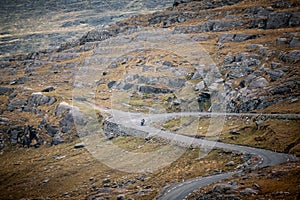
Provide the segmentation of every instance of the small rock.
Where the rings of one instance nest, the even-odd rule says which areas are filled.
[[[260,186],[256,183],[253,183],[253,187],[254,187],[258,190],[260,190]]]
[[[118,67],[118,65],[114,63],[109,66],[107,67],[110,69],[114,69]]]
[[[289,20],[291,17],[291,13],[285,12],[273,12],[269,14],[268,17],[266,25],[266,29],[275,29],[279,28],[286,27],[289,25]]]
[[[293,103],[297,102],[299,99],[297,98],[293,98],[293,100],[292,98],[290,102]]]
[[[228,193],[227,191],[231,191],[229,193],[233,193],[236,188],[236,187],[229,184],[219,184],[215,186],[212,191],[215,193]]]
[[[45,179],[41,182],[44,183],[50,182],[49,181],[49,179]]]
[[[64,142],[64,139],[62,138],[61,137],[59,134],[55,134],[52,138],[51,146],[52,145],[56,145]]]
[[[50,97],[46,96],[40,92],[35,92],[37,93],[32,93],[28,101],[28,104],[34,106],[38,106],[48,103],[51,99]]]
[[[196,91],[202,91],[200,90],[204,89],[205,85],[204,81],[199,82],[197,85],[196,83],[195,90]]]
[[[101,182],[104,184],[110,183],[112,181],[108,178],[105,179]]]
[[[242,42],[247,40],[254,39],[258,36],[254,34],[221,34],[219,37],[218,43],[219,42]]]
[[[276,45],[280,45],[287,44],[289,43],[287,39],[288,38],[277,38],[276,41]]]
[[[205,41],[209,39],[209,35],[201,34],[193,36],[192,40],[193,39],[195,41]]]
[[[5,95],[3,94],[9,93],[9,94],[13,92],[13,89],[11,88],[0,86],[0,95]]]
[[[240,132],[236,130],[232,130],[231,129],[230,134],[235,135],[240,135]]]
[[[86,146],[85,145],[84,143],[77,143],[79,144],[75,144],[74,147],[76,149],[82,148]]]
[[[255,121],[255,123],[257,127],[263,123],[265,121],[261,120],[257,120],[259,121]]]
[[[245,47],[248,49],[255,49],[263,46],[260,44],[250,44]]]
[[[257,79],[252,81],[249,85],[249,89],[254,89],[266,87],[268,84],[268,82],[265,78],[261,77]]]
[[[56,89],[52,86],[50,86],[42,90],[42,92],[50,92],[55,90]]]
[[[54,157],[55,160],[60,160],[66,157],[65,155],[57,155],[55,156]]]
[[[46,104],[49,106],[55,103],[56,101],[57,103],[57,99],[53,97],[50,97],[50,99],[48,103]]]
[[[114,182],[111,187],[112,188],[118,188],[118,184],[115,182]]]
[[[227,166],[234,166],[235,164],[235,162],[233,161],[229,161],[229,162],[224,165]]]
[[[48,124],[44,125],[44,126],[47,132],[47,134],[53,137],[59,132],[59,128],[56,126],[52,126]]]
[[[300,46],[300,40],[299,39],[294,37],[290,42],[289,45],[289,47],[296,47]]]
[[[281,66],[281,63],[273,62],[271,64],[271,68],[274,69],[275,69]]]
[[[125,195],[122,194],[117,196],[117,200],[125,200]]]
[[[293,62],[295,63],[300,61],[300,50],[292,50],[294,51],[286,52],[281,52],[278,56],[278,58],[285,62]]]
[[[108,75],[108,73],[109,72],[105,71],[101,74],[104,76]]]
[[[144,186],[144,189],[151,189],[153,187],[150,185],[146,185],[148,186]]]
[[[9,120],[9,119],[4,117],[0,117],[0,121],[3,122],[8,122]]]
[[[279,69],[272,70],[270,69],[265,69],[265,71],[269,76],[271,80],[271,81],[275,81],[279,79],[280,78],[286,74],[281,70]]]
[[[251,188],[247,188],[243,190],[240,192],[242,195],[248,195],[257,194],[257,191]]]
[[[109,89],[113,87],[116,83],[116,81],[112,81],[107,84],[107,85]]]

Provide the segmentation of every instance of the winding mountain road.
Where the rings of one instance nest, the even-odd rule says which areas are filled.
[[[171,132],[158,129],[152,126],[150,122],[163,121],[172,118],[181,116],[205,116],[209,115],[228,116],[230,115],[235,116],[262,116],[280,118],[300,118],[300,115],[296,114],[276,114],[234,113],[174,113],[152,114],[131,113],[118,110],[107,110],[94,106],[94,108],[111,114],[113,116],[109,120],[117,124],[118,124],[148,133],[148,136],[160,137],[179,144],[186,144],[187,146],[191,145],[203,148],[214,149],[221,149],[242,152],[242,153],[251,155],[258,158],[256,162],[251,162],[248,166],[244,164],[243,168],[254,167],[259,167],[274,166],[291,161],[298,161],[298,158],[289,154],[280,153],[264,149],[226,143],[194,138],[182,135],[171,133]],[[172,184],[163,190],[157,199],[162,200],[185,199],[190,193],[199,188],[225,179],[242,172],[242,168],[233,171],[204,177],[199,177],[179,183]],[[146,126],[140,126],[140,119],[146,119]]]

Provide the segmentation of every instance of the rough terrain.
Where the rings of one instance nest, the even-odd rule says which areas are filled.
[[[1,195],[2,199],[31,198],[91,198],[117,198],[153,199],[164,187],[176,182],[211,174],[217,170],[230,171],[242,162],[241,155],[235,151],[230,153],[214,150],[201,160],[197,159],[198,147],[185,149],[186,153],[172,164],[156,171],[130,174],[112,169],[100,162],[90,150],[73,148],[82,139],[94,136],[95,147],[109,141],[131,151],[151,152],[169,145],[168,140],[141,138],[130,136],[109,137],[101,130],[109,118],[118,119],[118,110],[152,116],[168,113],[174,117],[155,122],[153,130],[161,129],[178,134],[185,138],[197,138],[262,148],[279,152],[300,155],[299,108],[300,19],[299,2],[292,0],[286,1],[270,0],[266,1],[230,0],[177,0],[162,5],[157,2],[139,4],[143,1],[113,5],[111,14],[98,12],[105,6],[97,2],[94,6],[83,1],[74,1],[63,13],[59,4],[51,6],[55,1],[49,1],[45,9],[52,8],[48,15],[57,16],[39,30],[34,27],[26,27],[18,35],[12,27],[8,28],[9,18],[2,17],[1,25],[0,100],[0,138],[2,167],[0,171]],[[278,181],[287,187],[282,188],[267,178],[273,174],[270,170],[283,171],[294,166],[291,172],[281,172],[288,177],[298,173],[299,161],[269,168],[244,171],[240,178],[246,176],[245,187],[238,181],[229,187],[236,199],[246,199],[245,192],[256,198],[264,197],[281,198],[298,198],[299,175],[294,175],[293,184],[287,184],[288,180],[279,176]],[[190,198],[227,198],[218,187],[212,186],[194,193]],[[258,186],[249,186],[252,173],[264,174]],[[5,2],[1,14],[5,16],[16,8]],[[177,116],[171,113],[200,113],[206,115],[193,117]],[[42,15],[42,9],[33,10],[24,19]],[[29,4],[20,4],[15,23],[22,22],[18,16]],[[215,116],[208,113],[242,113],[242,115]],[[102,112],[93,108],[93,104],[105,110],[114,109],[115,113]],[[34,43],[35,37],[41,37],[46,44]],[[119,124],[132,122],[133,118],[125,118]],[[163,11],[151,12],[167,5],[171,6]],[[150,129],[151,118],[148,118],[145,127]],[[55,48],[49,48],[49,41],[53,41]],[[132,7],[127,14],[125,4]],[[269,182],[273,185],[269,190],[265,189]],[[234,160],[234,166],[224,165]],[[53,27],[53,33],[49,33],[48,27]],[[44,36],[52,39],[44,40]]]

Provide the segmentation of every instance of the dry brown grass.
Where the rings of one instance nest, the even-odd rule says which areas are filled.
[[[212,118],[181,117],[183,118],[176,118],[168,120],[160,125],[156,123],[156,126],[164,128],[164,129],[173,131],[179,134],[204,137],[213,140],[218,139],[225,142],[268,149],[275,151],[295,154],[299,156],[299,147],[298,145],[300,138],[299,134],[300,130],[299,125],[299,120],[277,119],[268,119],[257,129],[254,121],[258,119],[252,118],[230,117],[226,117],[221,133],[217,136],[215,132],[214,135],[208,135],[207,131],[212,122],[211,123]],[[240,135],[233,135],[229,133],[233,130],[240,132]],[[197,134],[194,133],[198,130]]]
[[[0,157],[2,165],[0,173],[1,190],[0,197],[2,199],[39,198],[44,198],[48,197],[56,199],[63,199],[66,192],[73,199],[83,199],[87,194],[96,195],[90,189],[93,183],[96,187],[103,188],[102,180],[109,176],[112,182],[116,182],[121,183],[125,177],[131,180],[138,176],[144,175],[147,179],[143,182],[137,181],[137,182],[124,188],[113,189],[111,193],[104,194],[104,196],[115,197],[120,193],[124,192],[129,196],[140,199],[152,199],[162,187],[175,181],[180,181],[206,174],[213,173],[215,169],[222,170],[232,170],[232,167],[226,167],[225,163],[232,160],[237,164],[241,161],[239,154],[225,153],[221,151],[213,151],[204,158],[199,159],[199,149],[188,149],[185,154],[169,166],[149,174],[130,174],[114,170],[97,161],[86,149],[73,149],[74,144],[81,141],[76,141],[71,143],[50,147],[46,146],[36,149],[11,148]],[[155,142],[144,144],[144,141],[138,138],[128,137],[120,137],[115,139],[114,143],[122,148],[135,152],[144,151],[151,151],[159,147],[160,144]],[[139,187],[151,185],[151,192],[143,196],[134,196]],[[138,145],[144,145],[144,148],[138,148]],[[61,159],[54,158],[62,155]],[[91,181],[90,177],[95,177]]]

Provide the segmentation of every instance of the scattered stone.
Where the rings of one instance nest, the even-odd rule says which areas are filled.
[[[254,187],[258,190],[260,190],[261,187],[256,183],[253,183],[253,187]]]
[[[229,161],[229,162],[224,165],[227,166],[234,166],[235,164],[235,162],[233,161]]]
[[[21,76],[20,78],[19,76],[19,78],[15,80],[10,83],[11,85],[15,85],[19,84],[20,85],[25,83],[26,82],[30,81],[31,79],[28,77]]]
[[[218,184],[213,188],[212,192],[222,194],[222,193],[231,194],[238,188],[234,186],[229,184]]]
[[[246,196],[249,195],[257,194],[257,191],[251,188],[246,188],[240,192],[241,194]]]
[[[116,83],[116,81],[110,81],[107,85],[109,89],[113,87]]]
[[[118,67],[118,65],[114,63],[109,66],[107,67],[110,69],[114,69]]]
[[[291,38],[293,39],[289,42],[289,47],[296,47],[300,46],[300,40],[299,39],[294,37],[295,38]]]
[[[42,92],[50,92],[55,90],[56,89],[52,86],[50,86],[42,90]]]
[[[62,113],[72,110],[73,108],[72,106],[65,102],[61,102],[56,108],[55,113],[56,116],[60,116]]]
[[[196,91],[200,91],[205,88],[205,84],[204,81],[199,82],[197,85],[196,83],[195,90]]]
[[[290,102],[293,103],[297,102],[299,99],[297,98],[293,98],[293,100],[292,98]]]
[[[284,76],[285,74],[282,70],[278,69],[273,70],[269,69],[265,69],[265,72],[268,73],[266,74],[270,76],[271,81],[275,81]]]
[[[226,64],[230,64],[234,62],[235,61],[235,57],[233,56],[228,56],[228,55],[224,57],[224,59],[223,63]]]
[[[298,13],[293,13],[292,16],[289,21],[289,26],[294,27],[295,26],[299,26],[300,24],[300,14]]]
[[[61,143],[64,143],[64,139],[62,138],[61,137],[59,134],[55,134],[52,138],[51,146],[52,145],[57,145]]]
[[[255,49],[263,47],[263,45],[259,44],[250,44],[245,47],[248,49]]]
[[[232,130],[231,129],[230,134],[235,135],[240,135],[240,132],[236,130]]]
[[[282,45],[289,44],[289,42],[287,38],[277,38],[276,41],[276,45]]]
[[[52,126],[48,124],[47,124],[44,126],[47,132],[47,134],[53,137],[55,135],[59,132],[59,128],[56,126]]]
[[[45,179],[41,182],[44,183],[48,183],[49,181],[49,179]]]
[[[197,35],[194,35],[192,38],[193,40],[198,41],[205,41],[209,39],[209,35],[201,34]]]
[[[266,29],[275,29],[279,28],[286,27],[289,25],[289,20],[291,17],[291,13],[283,12],[273,12],[268,15],[268,18],[266,24]]]
[[[281,52],[278,56],[279,59],[285,62],[291,62],[296,63],[300,61],[300,50],[294,50],[287,53],[285,52]]]
[[[168,61],[165,61],[161,64],[168,67],[169,68],[175,67],[172,62]]]
[[[57,99],[53,97],[50,97],[50,99],[48,103],[46,104],[49,106],[57,102]]]
[[[109,72],[105,71],[101,74],[104,76],[108,75],[108,73]]]
[[[255,121],[256,126],[259,127],[259,125],[260,125],[265,121],[261,120],[257,120],[259,121]]]
[[[65,155],[57,155],[55,156],[54,157],[55,160],[60,160],[66,157]]]
[[[236,27],[242,26],[244,22],[240,21],[236,21],[222,20],[209,20],[205,22],[204,22],[200,25],[181,26],[176,26],[174,32],[176,34],[184,33],[185,34],[195,33],[208,32],[213,32],[226,31],[234,29]]]
[[[51,99],[51,98],[45,95],[40,92],[35,92],[37,93],[32,93],[30,97],[29,96],[28,104],[31,106],[38,106],[48,103]]]
[[[122,194],[117,196],[117,200],[125,200],[125,195]]]
[[[51,55],[49,59],[49,61],[53,61],[60,62],[73,59],[78,57],[80,55],[77,53],[63,53],[59,52],[61,53],[51,54]]]
[[[80,44],[84,44],[88,42],[101,41],[105,40],[111,37],[116,36],[117,32],[117,30],[108,30],[98,29],[94,29],[86,34],[85,36],[80,39]]]
[[[221,34],[219,37],[218,42],[242,42],[250,39],[254,39],[257,38],[257,35],[253,34]]]
[[[143,85],[139,87],[139,92],[145,93],[150,94],[148,93],[153,93],[157,94],[160,93],[171,93],[173,92],[169,89],[165,88],[161,88],[148,85]]]
[[[8,87],[0,86],[0,95],[3,95],[7,93],[9,94],[13,92],[13,89]]]
[[[267,86],[268,85],[268,81],[263,77],[261,77],[259,78],[255,80],[254,80],[250,83],[248,88],[251,89],[263,88]]]
[[[106,178],[101,182],[104,184],[110,183],[111,182],[110,178]]]
[[[82,141],[82,143],[75,144],[74,147],[75,149],[84,148],[85,146],[85,145]]]
[[[5,117],[0,117],[0,122],[6,122],[4,123],[9,122],[9,119]]]
[[[274,69],[275,69],[281,66],[281,63],[273,62],[271,62],[271,68]]]
[[[65,102],[61,102],[56,108],[55,111],[55,115],[57,116],[61,116],[62,118],[59,124],[62,133],[66,133],[72,130],[73,126],[74,128],[74,123],[76,123],[76,125],[84,125],[87,123],[86,119],[83,114],[79,109],[78,107],[72,106]]]

